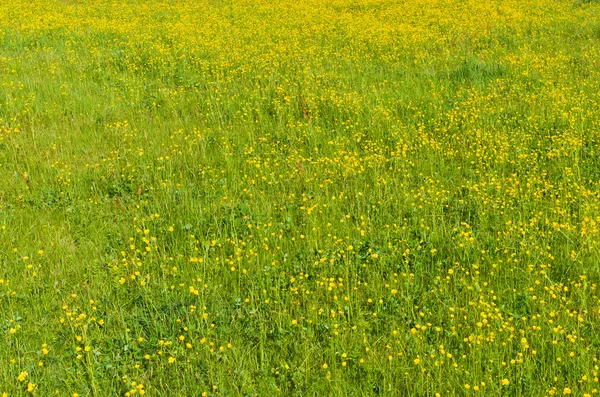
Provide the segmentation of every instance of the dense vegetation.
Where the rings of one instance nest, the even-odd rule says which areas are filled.
[[[322,395],[507,396],[592,395],[598,392],[600,334],[600,3],[592,1],[518,0],[268,0],[8,0],[0,4],[0,337],[0,396],[153,396]]]

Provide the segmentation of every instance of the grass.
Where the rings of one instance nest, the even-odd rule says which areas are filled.
[[[508,396],[593,395],[598,393],[600,222],[600,9],[597,2],[546,1],[348,1],[118,1],[11,0],[0,5],[0,337],[0,396],[78,396],[315,395]]]

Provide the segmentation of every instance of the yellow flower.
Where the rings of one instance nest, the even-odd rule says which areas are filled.
[[[506,379],[502,379],[500,382],[501,385],[504,386],[508,385],[510,382],[509,380],[505,378]]]
[[[18,379],[18,381],[22,382],[27,378],[28,374],[28,372],[26,371],[24,371],[20,373],[17,379]]]

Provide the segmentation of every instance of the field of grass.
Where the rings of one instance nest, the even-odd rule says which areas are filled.
[[[600,3],[596,1],[544,0],[6,0],[0,8],[0,396],[338,396],[593,396],[600,387]]]

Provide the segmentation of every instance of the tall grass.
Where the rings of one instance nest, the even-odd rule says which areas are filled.
[[[0,394],[50,396],[343,395],[462,396],[594,395],[598,392],[600,172],[600,10],[594,1],[575,7],[568,1],[348,1],[116,1],[10,0],[0,5],[0,336]]]

